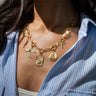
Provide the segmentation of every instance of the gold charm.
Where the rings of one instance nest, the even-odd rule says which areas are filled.
[[[23,46],[23,48],[28,44],[29,40],[28,36]]]
[[[63,50],[65,42],[61,42],[61,47]]]
[[[52,61],[56,61],[58,56],[57,55],[54,51],[52,53],[51,51],[48,58]]]
[[[31,55],[31,53],[36,53],[34,50],[30,49],[25,49],[25,52],[29,52],[28,56],[30,57]]]
[[[41,67],[42,66],[44,62],[44,58],[43,55],[40,55],[36,57],[36,64],[34,64],[38,67]]]

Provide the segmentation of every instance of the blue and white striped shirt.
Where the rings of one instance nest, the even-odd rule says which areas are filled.
[[[81,25],[80,29],[78,33],[78,39],[76,43],[58,60],[48,73],[45,78],[43,82],[39,91],[38,96],[96,96],[96,24],[84,14],[82,14],[81,17],[82,17],[81,21]],[[18,42],[19,32],[15,31],[7,37],[7,45],[5,50],[0,56],[0,96],[17,96],[16,74],[16,62],[17,52]]]

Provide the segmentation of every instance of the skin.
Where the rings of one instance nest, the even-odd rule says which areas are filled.
[[[34,3],[35,4],[34,9],[34,21],[28,25],[30,32],[32,35],[33,40],[37,42],[39,47],[44,48],[49,48],[49,46],[55,43],[64,32],[65,28],[64,29],[65,24],[67,27],[72,21],[73,20],[76,13],[73,7],[71,0],[45,0],[39,1],[41,0],[35,0]],[[17,77],[16,75],[17,85],[20,89],[21,88],[32,91],[38,92],[45,77],[53,66],[57,61],[53,62],[51,62],[48,58],[49,51],[43,54],[45,58],[44,63],[45,64],[41,67],[36,67],[35,64],[35,59],[39,54],[38,50],[34,49],[36,52],[31,55],[31,57],[28,57],[28,53],[25,52],[23,47],[24,43],[26,40],[26,38],[22,38],[22,34],[20,34],[19,39],[18,47],[17,64]],[[58,55],[58,60],[67,50],[74,45],[77,40],[78,36],[78,33],[79,27],[74,27],[73,29],[72,27],[71,38],[67,40],[63,50],[61,47],[58,47],[56,51],[56,52]],[[29,43],[25,48],[29,48],[30,47]]]

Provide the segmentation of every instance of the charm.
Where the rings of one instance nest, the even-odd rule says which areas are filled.
[[[60,43],[62,50],[64,48],[64,44],[66,43],[62,42],[61,41],[61,45]]]
[[[29,40],[28,36],[23,46],[23,48],[28,44]]]
[[[28,56],[30,57],[31,55],[31,53],[36,53],[34,50],[30,49],[25,49],[25,52],[29,52]]]
[[[34,64],[38,67],[41,67],[42,66],[44,62],[44,58],[43,55],[40,55],[36,57],[36,64]]]
[[[48,58],[52,61],[56,61],[58,56],[57,55],[54,51],[52,53],[51,51]]]

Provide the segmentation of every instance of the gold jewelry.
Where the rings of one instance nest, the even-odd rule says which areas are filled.
[[[43,53],[46,52],[50,52],[48,57],[50,61],[56,61],[58,57],[57,53],[55,52],[58,47],[61,46],[63,48],[65,41],[65,40],[70,38],[71,34],[71,28],[66,28],[66,30],[62,36],[60,37],[58,42],[54,42],[56,43],[52,45],[48,48],[46,48],[44,49],[39,47],[36,42],[32,40],[32,36],[30,35],[30,31],[29,31],[27,26],[26,26],[23,31],[23,36],[26,37],[26,40],[23,47],[24,48],[28,43],[29,41],[31,44],[31,48],[29,49],[25,49],[25,52],[29,52],[29,56],[31,56],[31,53],[35,53],[35,51],[33,51],[33,48],[37,48],[35,49],[39,50],[40,55],[36,56],[36,64],[35,65],[39,67],[41,67],[42,66],[44,62],[44,58]]]
[[[35,41],[33,41],[32,36],[31,37],[30,32],[28,28],[28,24],[26,24],[23,30],[23,36],[26,37],[26,40],[24,44],[23,49],[28,43],[29,41],[31,45],[32,46],[28,49],[25,49],[25,52],[29,52],[29,56],[31,56],[32,53],[34,53],[36,52],[32,49],[35,48],[38,50],[39,50],[39,55],[37,56],[36,57],[35,65],[38,67],[39,67],[43,66],[44,60],[45,59],[43,55],[44,52],[50,52],[48,57],[50,61],[56,61],[58,57],[57,52],[56,54],[56,50],[60,45],[63,49],[66,40],[70,38],[71,36],[71,27],[73,27],[77,25],[78,27],[78,15],[76,15],[75,19],[73,21],[69,26],[72,26],[70,27],[66,27],[66,29],[64,33],[59,39],[60,40],[56,42],[48,48],[44,48],[44,49],[39,47]]]

